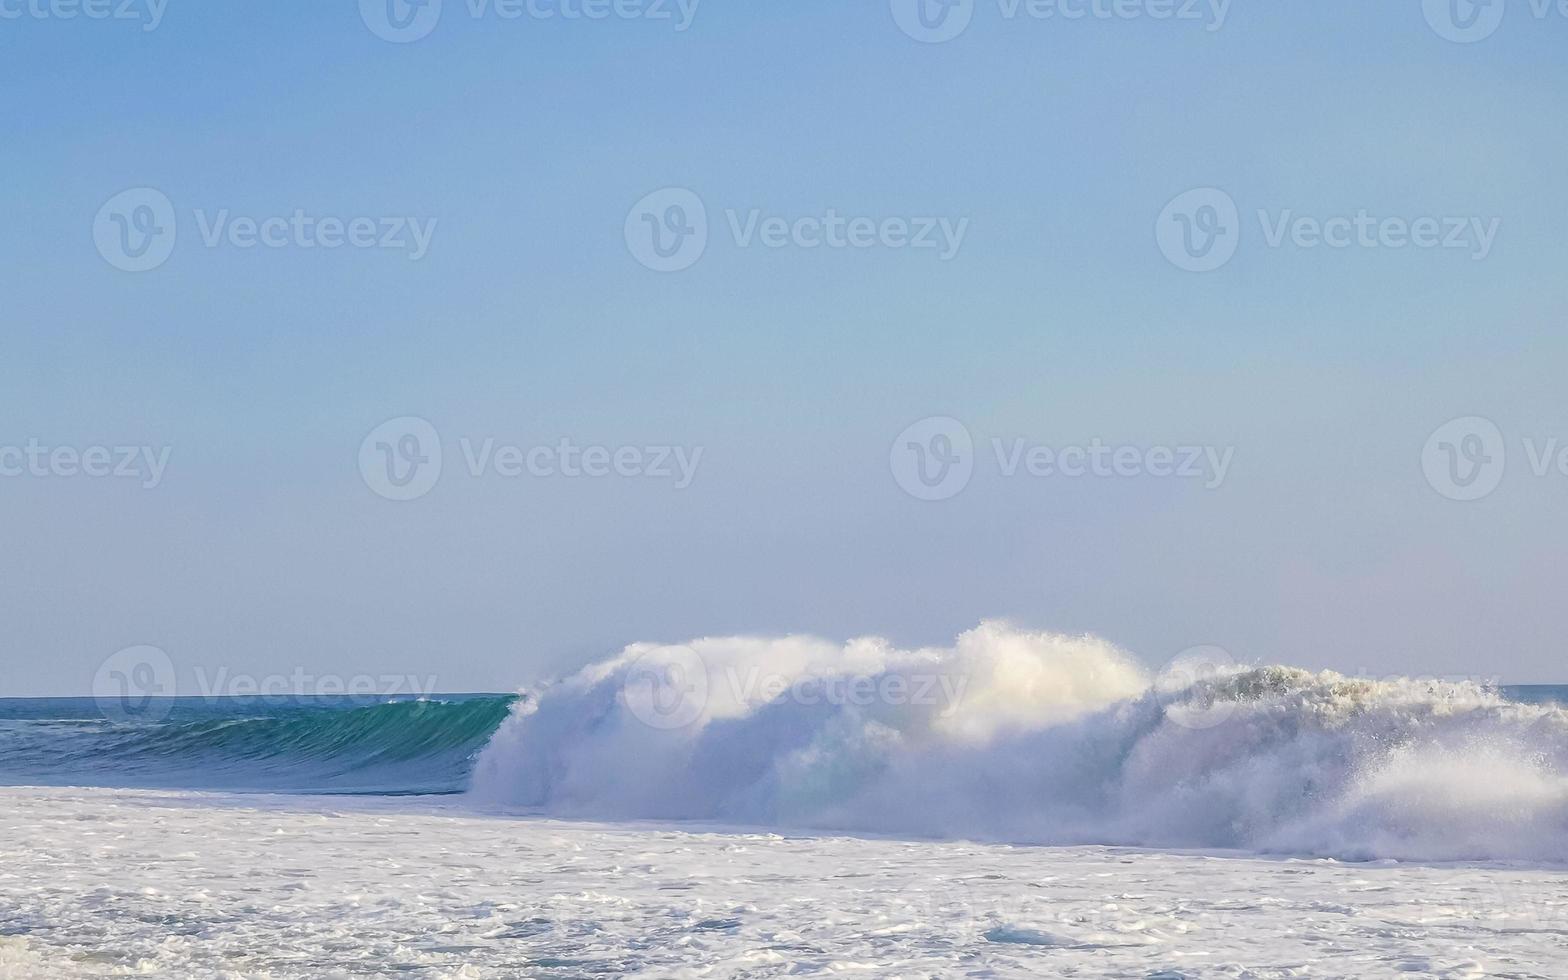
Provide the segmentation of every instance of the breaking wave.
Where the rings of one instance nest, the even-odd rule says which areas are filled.
[[[1477,684],[1404,680],[1370,681],[1279,666],[1178,668],[1156,677],[1110,643],[985,623],[948,647],[903,650],[875,637],[839,644],[808,638],[710,638],[675,647],[640,644],[517,701],[475,765],[471,794],[481,801],[580,818],[705,820],[774,827],[1044,843],[1235,849],[1356,859],[1563,861],[1568,855],[1568,714],[1558,707],[1520,704]]]
[[[128,723],[107,721],[92,699],[42,703],[31,716],[0,719],[0,784],[93,785],[289,792],[392,794],[458,793],[465,789],[475,756],[508,715],[513,696],[486,696],[469,698],[358,703],[348,699],[174,699],[151,720]]]

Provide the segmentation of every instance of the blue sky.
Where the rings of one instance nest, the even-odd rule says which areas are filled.
[[[446,0],[433,32],[412,44],[381,40],[351,0],[273,5],[169,1],[159,22],[56,18],[43,0],[10,0],[1,19],[0,200],[0,446],[168,447],[160,483],[54,474],[2,476],[0,694],[87,693],[104,658],[137,643],[162,647],[183,671],[202,664],[253,672],[438,672],[447,690],[511,688],[637,640],[741,632],[887,635],[903,643],[943,642],[987,616],[1109,637],[1156,666],[1190,645],[1221,645],[1239,659],[1352,670],[1563,679],[1559,622],[1568,475],[1533,473],[1526,447],[1568,440],[1562,381],[1568,292],[1567,17],[1512,0],[1494,34],[1470,44],[1445,40],[1415,3],[1229,4],[1222,24],[1209,19],[1009,17],[1001,0],[976,3],[967,30],[945,43],[919,43],[881,3],[702,3],[684,32],[667,20],[473,17],[467,0]],[[1179,478],[1004,475],[994,444],[1231,447],[1235,459],[1218,488]],[[459,441],[519,446],[702,447],[690,487],[650,477],[470,476]],[[728,216],[807,218],[845,216],[967,221],[960,249],[765,247],[736,241]],[[400,248],[208,247],[201,228],[218,214],[259,219],[293,215],[436,222],[425,256]],[[1374,219],[1496,222],[1489,249],[1269,246],[1262,219],[1327,221],[1364,210]],[[691,267],[661,274],[638,263],[623,230],[634,203],[665,187],[692,191],[707,207],[708,247]],[[973,480],[948,500],[915,500],[890,472],[895,436],[928,417],[956,418],[974,439]],[[1236,202],[1241,240],[1221,269],[1194,274],[1161,254],[1155,221],[1178,194],[1212,186]],[[1423,445],[1451,418],[1492,421],[1508,450],[1506,473],[1482,500],[1450,500],[1423,475]],[[360,474],[366,433],[402,416],[428,420],[444,450],[440,482],[414,501],[385,500]],[[95,247],[94,218],[109,199],[132,188],[155,188],[172,206],[179,234],[165,263],[122,272]]]

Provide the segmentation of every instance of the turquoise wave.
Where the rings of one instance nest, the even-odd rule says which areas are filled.
[[[107,718],[93,699],[52,699],[44,701],[0,701],[0,783],[15,785],[79,785],[317,793],[396,794],[455,793],[465,789],[474,758],[508,714],[517,697],[492,695],[369,703],[344,699],[177,699],[154,706],[142,721]]]

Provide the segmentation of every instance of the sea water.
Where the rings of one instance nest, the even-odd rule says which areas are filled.
[[[1369,680],[1279,666],[1224,666],[1171,686],[1104,641],[985,624],[944,648],[901,649],[875,638],[836,644],[808,638],[708,638],[677,647],[641,644],[567,677],[513,694],[410,699],[179,699],[132,718],[90,699],[0,701],[0,835],[0,977],[110,976],[747,977],[764,976],[1557,977],[1568,927],[1568,687],[1503,688],[1423,680]]]
[[[507,715],[515,696],[468,695],[433,698],[368,699],[348,697],[181,698],[150,702],[131,714],[93,698],[0,699],[0,785],[62,785],[233,790],[305,793],[436,794],[464,791],[473,759]]]

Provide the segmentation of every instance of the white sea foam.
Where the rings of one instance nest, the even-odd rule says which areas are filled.
[[[1105,843],[1163,847],[1228,848],[1354,858],[1560,861],[1568,858],[1568,717],[1559,708],[1517,705],[1477,685],[1404,680],[1367,681],[1282,667],[1237,667],[1178,685],[1159,684],[1129,655],[1102,640],[1026,631],[987,622],[947,647],[903,650],[877,638],[837,644],[811,638],[707,638],[677,648],[640,644],[531,695],[495,735],[475,768],[475,798],[578,817],[710,819],[759,825],[1043,843]]]
[[[453,980],[604,977],[751,980],[762,977],[1211,978],[1439,978],[1559,976],[1568,921],[1561,872],[1529,868],[1325,861],[1076,847],[1056,848],[770,833],[688,826],[606,824],[478,813],[454,799],[239,796],[92,789],[0,788],[0,980],[141,976],[198,980],[416,977]]]

